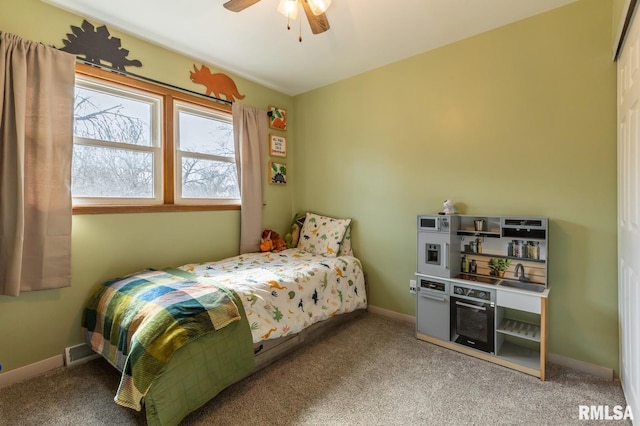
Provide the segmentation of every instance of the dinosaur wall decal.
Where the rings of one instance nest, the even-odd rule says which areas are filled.
[[[136,59],[128,59],[129,50],[122,48],[120,38],[111,36],[106,26],[102,26],[96,27],[86,20],[83,20],[81,27],[71,26],[72,33],[65,34],[67,38],[62,40],[64,47],[58,49],[73,54],[86,61],[98,65],[105,65],[102,61],[109,63],[111,68],[120,71],[126,71],[124,67],[131,66],[141,67],[142,63]]]
[[[199,70],[194,63],[193,68],[195,70],[190,72],[190,77],[193,82],[197,84],[203,84],[206,88],[206,95],[209,96],[213,93],[214,97],[219,98],[222,94],[227,101],[234,102],[236,97],[238,99],[242,99],[246,96],[240,94],[233,80],[225,74],[219,73],[211,73],[211,71],[206,65],[202,65]]]

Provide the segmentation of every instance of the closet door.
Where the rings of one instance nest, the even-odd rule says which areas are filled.
[[[618,86],[618,111],[617,116],[618,128],[617,143],[618,179],[618,301],[620,330],[620,374],[625,396],[635,416],[640,415],[640,291],[639,287],[640,269],[640,18],[636,13],[630,26],[617,64]]]

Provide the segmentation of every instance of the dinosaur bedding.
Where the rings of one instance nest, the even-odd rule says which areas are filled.
[[[215,262],[185,265],[179,268],[195,275],[212,279],[235,291],[241,300],[247,315],[254,343],[264,340],[277,338],[297,333],[306,327],[335,315],[365,308],[367,304],[362,266],[358,259],[352,256],[325,257],[295,248],[275,253],[250,253]]]
[[[83,320],[86,341],[122,373],[121,383],[115,398],[119,404],[140,410],[146,392],[170,361],[175,351],[205,334],[215,347],[209,346],[208,352],[215,353],[216,370],[230,375],[215,393],[246,375],[253,367],[253,343],[295,334],[311,325],[339,314],[366,308],[367,304],[363,270],[360,261],[352,256],[323,257],[294,247],[280,252],[250,253],[214,262],[184,265],[174,270],[155,271],[147,270],[108,282],[98,287],[86,305]]]

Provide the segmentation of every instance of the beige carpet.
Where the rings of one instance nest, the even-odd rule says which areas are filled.
[[[491,424],[554,425],[582,425],[603,423],[579,420],[579,405],[626,406],[619,382],[605,380],[552,365],[548,366],[548,380],[544,383],[533,377],[417,340],[412,326],[377,315],[368,313],[350,323],[340,326],[329,335],[227,389],[183,421],[187,425],[485,425]],[[119,379],[117,371],[100,359],[75,367],[58,369],[44,376],[0,390],[0,425],[127,425],[145,424],[144,415],[117,405],[112,401]],[[624,421],[606,422],[606,424],[632,424]]]

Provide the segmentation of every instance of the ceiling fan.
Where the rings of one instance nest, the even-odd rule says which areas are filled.
[[[313,34],[319,34],[329,30],[330,26],[327,18],[324,12],[329,6],[332,0],[280,0],[280,4],[278,7],[278,11],[291,19],[296,19],[298,8],[298,4],[302,5]],[[229,0],[222,5],[227,9],[234,12],[239,12],[261,0]]]

